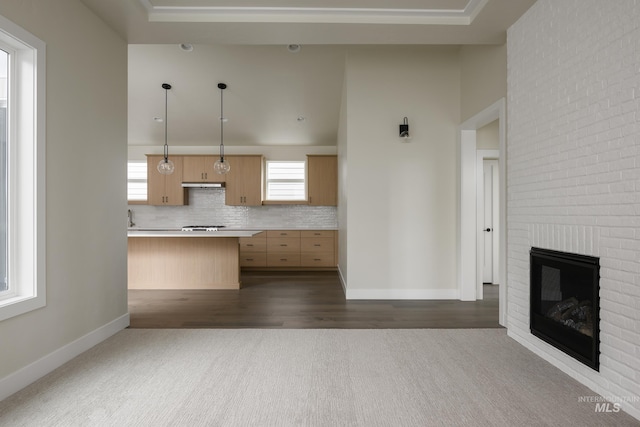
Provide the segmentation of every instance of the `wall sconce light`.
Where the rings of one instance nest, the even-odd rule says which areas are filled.
[[[408,142],[411,138],[409,131],[408,117],[404,117],[403,122],[403,123],[399,125],[399,135],[401,142]]]

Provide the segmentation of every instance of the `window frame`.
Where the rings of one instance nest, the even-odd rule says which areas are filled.
[[[265,167],[264,192],[265,198],[264,203],[267,204],[271,203],[278,204],[293,204],[306,203],[307,199],[307,170],[308,166],[306,160],[265,160]],[[287,199],[269,198],[269,182],[302,182],[304,188],[302,198],[298,199]],[[303,177],[302,179],[294,180],[287,180],[269,179],[269,163],[295,163],[302,164],[304,168]]]
[[[142,204],[148,204],[148,162],[145,160],[127,160],[127,201],[129,205]],[[133,183],[139,183],[145,185],[145,191],[146,197],[143,199],[133,199],[129,198],[130,194],[129,184]],[[144,164],[145,175],[144,173],[144,178],[137,179],[129,177],[129,168],[131,164],[139,164]]]
[[[9,51],[8,136],[8,150],[7,227],[8,245],[7,249],[9,293],[0,298],[0,321],[46,306],[46,187],[45,183],[46,171],[45,139],[46,135],[46,44],[26,30],[0,15],[0,43],[5,51]]]

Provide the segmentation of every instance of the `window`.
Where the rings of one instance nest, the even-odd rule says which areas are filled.
[[[147,161],[128,161],[128,202],[147,202]]]
[[[45,43],[0,15],[0,270],[0,321],[45,306],[46,305],[45,288],[45,203],[46,199],[45,182]]]
[[[270,200],[291,201],[296,200],[298,201],[306,199],[305,188],[305,161],[266,161],[266,200]]]
[[[7,169],[7,137],[8,133],[7,120],[8,82],[8,75],[9,54],[0,48],[0,249],[0,296],[5,295],[9,290],[7,278],[7,250],[8,246],[7,225],[7,209],[8,205],[7,200],[7,188],[8,184]]]

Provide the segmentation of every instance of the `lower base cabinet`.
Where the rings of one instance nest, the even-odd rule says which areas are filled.
[[[268,230],[252,237],[240,239],[240,266],[244,268],[275,269],[329,269],[337,267],[336,256],[336,232],[332,230]]]

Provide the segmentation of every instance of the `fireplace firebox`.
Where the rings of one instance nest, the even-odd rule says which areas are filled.
[[[530,316],[531,333],[595,370],[599,371],[599,259],[594,257],[537,248],[533,247],[530,252],[530,275],[531,283]]]

